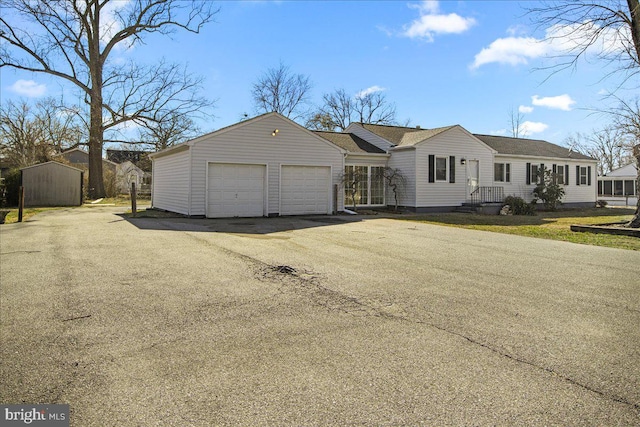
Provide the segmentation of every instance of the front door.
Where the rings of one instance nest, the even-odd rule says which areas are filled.
[[[479,160],[467,160],[467,200],[471,199],[471,194],[478,188],[479,184]]]

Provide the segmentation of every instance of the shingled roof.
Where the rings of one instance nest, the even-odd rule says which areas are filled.
[[[382,125],[378,125],[357,123],[367,130],[383,138],[399,147],[404,147],[411,146],[437,135],[454,127],[456,125],[429,129],[425,129],[409,127]]]
[[[369,124],[361,123],[356,123],[364,128],[377,135],[396,145],[400,145],[405,135],[410,132],[417,132],[424,131],[424,129],[409,127],[382,125]]]
[[[342,133],[326,131],[312,131],[316,134],[341,148],[346,150],[351,153],[365,153],[384,154],[385,152],[377,147],[369,143],[363,139],[351,133]]]
[[[557,158],[585,160],[595,160],[595,159],[564,147],[542,140],[487,135],[475,134],[473,135],[495,150],[500,154],[509,155],[516,155]]]

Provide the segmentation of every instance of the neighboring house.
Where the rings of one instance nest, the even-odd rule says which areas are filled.
[[[88,152],[78,147],[64,151],[57,156],[67,160],[71,165],[84,170],[88,170],[89,164],[89,156]],[[109,160],[104,159],[102,160],[103,166],[103,171],[109,171],[115,174],[116,170],[117,164]]]
[[[635,162],[614,170],[602,176],[598,176],[598,199],[606,201],[609,205],[630,206],[637,206],[636,182],[638,174],[638,168]]]
[[[24,205],[28,207],[37,206],[76,206],[82,204],[83,170],[59,163],[54,161],[38,164],[21,169],[21,184],[24,189]]]
[[[150,152],[138,150],[128,150],[106,149],[107,159],[115,163],[119,164],[124,162],[129,161],[137,165],[147,157],[150,153]]]
[[[127,160],[117,165],[116,174],[116,180],[118,187],[118,191],[121,193],[127,193],[131,191],[131,184],[135,182],[138,193],[145,182],[145,178],[148,174],[133,163]]]
[[[355,199],[358,207],[380,207],[394,204],[394,195],[385,185],[383,173],[385,167],[398,168],[407,181],[400,199],[400,206],[417,212],[450,211],[466,203],[501,203],[506,195],[516,195],[531,201],[538,170],[546,167],[554,172],[565,189],[564,206],[594,206],[596,199],[596,160],[544,141],[479,135],[474,135],[459,125],[428,129],[353,123],[343,132],[310,131],[276,113],[269,113],[236,124],[151,155],[153,166],[152,206],[192,216],[223,217],[310,214],[340,211],[352,204],[351,189],[345,190],[345,177],[357,176]]]

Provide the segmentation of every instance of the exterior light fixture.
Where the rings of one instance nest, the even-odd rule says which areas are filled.
[[[462,164],[460,165],[464,165],[466,164],[466,160],[465,158],[461,158],[460,163]]]
[[[275,129],[272,133],[271,135],[275,137],[279,132],[279,129]]]

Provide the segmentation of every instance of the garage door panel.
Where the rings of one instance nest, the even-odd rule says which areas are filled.
[[[266,167],[262,165],[230,164],[213,164],[209,164],[207,217],[248,217],[264,215],[264,192],[266,173]]]
[[[330,209],[331,168],[327,166],[282,166],[281,171],[281,215],[327,214]]]

